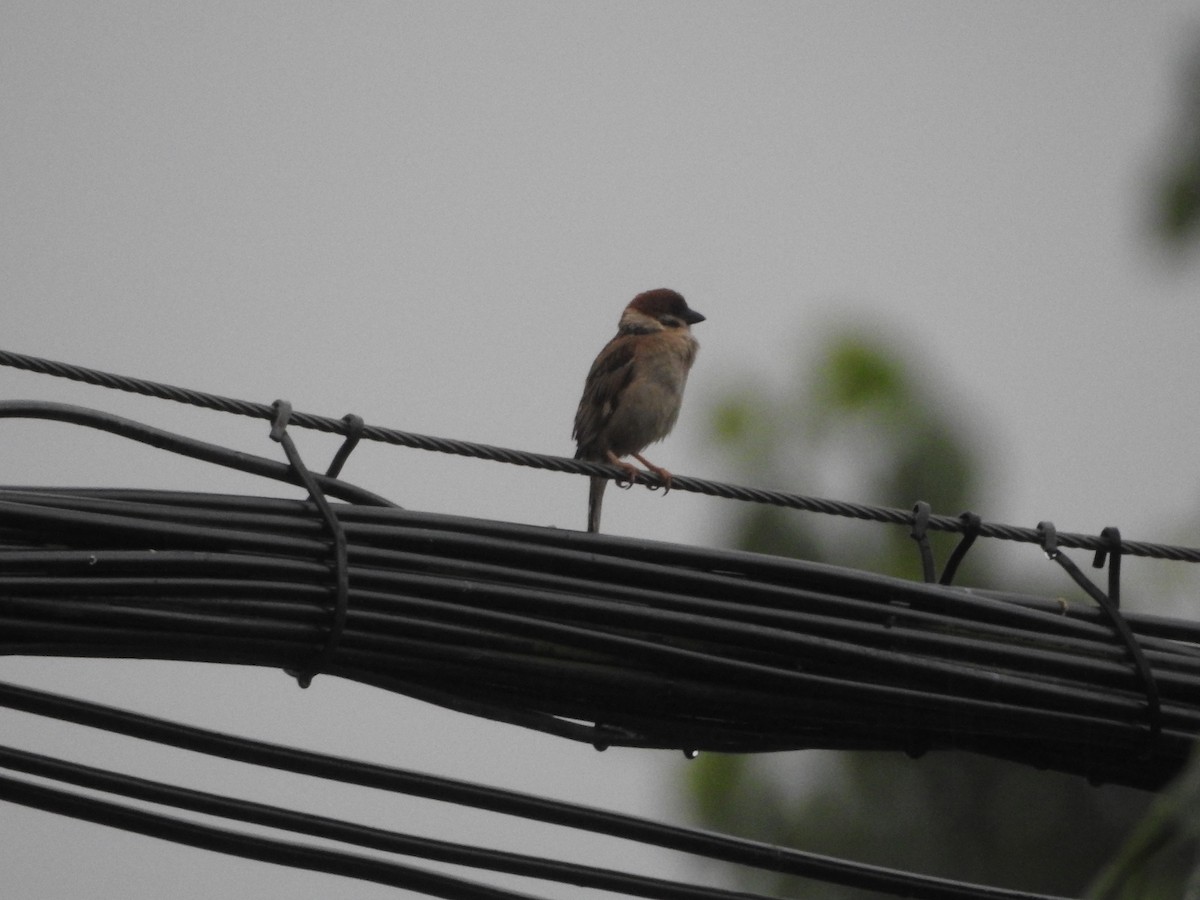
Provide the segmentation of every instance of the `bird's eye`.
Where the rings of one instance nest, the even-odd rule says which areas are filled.
[[[682,327],[684,323],[679,319],[671,315],[662,315],[659,320],[662,325],[669,328],[677,328]]]

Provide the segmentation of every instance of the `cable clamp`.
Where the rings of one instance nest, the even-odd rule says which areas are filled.
[[[334,478],[338,477],[346,461],[361,440],[365,427],[364,419],[356,414],[347,414],[341,420],[346,423],[347,431],[345,439],[332,460],[326,472],[327,477]]]
[[[1128,622],[1119,610],[1119,562],[1121,551],[1119,531],[1115,528],[1106,528],[1102,538],[1104,544],[1093,562],[1101,560],[1101,553],[1107,554],[1110,562],[1109,581],[1110,592],[1116,591],[1116,598],[1111,594],[1105,594],[1064,554],[1058,549],[1056,530],[1051,522],[1042,522],[1037,526],[1043,549],[1049,559],[1056,561],[1087,594],[1094,599],[1108,617],[1118,638],[1128,651],[1146,697],[1149,734],[1143,757],[1149,757],[1162,729],[1162,715],[1160,693],[1150,665]]]
[[[1122,543],[1119,529],[1110,525],[1102,530],[1100,536],[1105,545],[1097,550],[1093,562],[1093,568],[1104,568],[1107,557],[1108,563],[1108,595],[1114,607],[1120,609],[1120,580],[1122,549]]]
[[[1040,521],[1037,526],[1037,531],[1040,545],[1047,558],[1052,561],[1058,559],[1059,555],[1057,531],[1053,523],[1049,521]]]
[[[333,657],[343,633],[347,616],[349,579],[347,543],[344,528],[311,472],[304,464],[287,430],[287,425],[292,409],[291,404],[282,399],[274,402],[270,438],[281,444],[298,482],[305,487],[321,515],[333,541],[334,602],[329,630],[324,642],[304,668],[296,672],[287,671],[296,678],[300,688],[307,688],[314,677],[322,671]]]
[[[934,561],[928,535],[928,529],[931,513],[931,505],[924,501],[918,501],[913,508],[913,520],[909,535],[917,544],[920,556],[924,581],[928,583],[933,583],[937,580]]]
[[[979,515],[970,511],[964,511],[958,516],[961,523],[962,536],[946,563],[939,583],[943,585],[950,585],[954,578],[961,563],[981,533],[982,521]]]

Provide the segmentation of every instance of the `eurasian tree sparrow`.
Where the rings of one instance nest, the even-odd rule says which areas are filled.
[[[635,297],[623,311],[616,336],[600,352],[589,371],[575,419],[573,436],[577,443],[576,459],[612,463],[627,472],[631,480],[641,470],[621,457],[632,456],[662,479],[668,491],[672,474],[646,460],[640,453],[645,447],[668,436],[678,418],[685,384],[699,347],[689,327],[706,319],[688,306],[682,295],[666,288],[644,292]],[[603,493],[608,479],[593,476],[589,485],[588,532],[598,532]]]

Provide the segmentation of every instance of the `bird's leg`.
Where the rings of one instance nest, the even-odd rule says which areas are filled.
[[[623,460],[618,457],[611,451],[607,451],[607,458],[610,463],[624,471],[627,477],[624,481],[619,478],[616,482],[617,486],[623,489],[627,489],[631,487],[640,471],[636,466]]]
[[[631,454],[648,469],[660,478],[663,482],[664,496],[670,490],[672,482],[672,476],[669,471],[650,462],[644,457],[637,453]]]

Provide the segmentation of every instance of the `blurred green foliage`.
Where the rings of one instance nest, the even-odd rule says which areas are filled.
[[[902,358],[855,330],[831,333],[812,372],[796,371],[796,383],[777,388],[753,380],[717,400],[711,416],[711,434],[724,459],[723,465],[758,484],[903,508],[923,499],[939,512],[957,512],[975,491],[971,448],[964,422],[953,420]],[[759,550],[873,568],[907,577],[919,577],[919,559],[904,529],[882,529],[874,524],[807,517],[773,507],[746,506],[735,526],[736,542]],[[948,550],[955,541],[951,535],[932,534],[937,550]]]
[[[1200,767],[1193,762],[1170,789],[1157,798],[1148,814],[1138,825],[1112,862],[1094,882],[1087,896],[1099,900],[1140,900],[1144,898],[1200,897],[1200,881],[1196,868],[1197,849],[1200,844]]]
[[[1200,897],[1200,758],[1194,755],[1188,769],[1162,794],[1110,864],[1094,882],[1087,896],[1100,900],[1140,900],[1144,898]],[[1196,42],[1182,84],[1179,105],[1174,124],[1174,135],[1169,139],[1168,159],[1160,174],[1154,199],[1155,232],[1164,245],[1179,250],[1194,248],[1200,235],[1200,40]]]
[[[900,754],[812,752],[765,756],[704,755],[688,769],[688,795],[696,817],[716,828],[802,849],[975,882],[1108,900],[1200,897],[1200,759],[1158,799],[1128,789],[1089,786],[1078,778],[1033,770],[967,754],[935,753],[914,761]],[[711,431],[725,464],[747,482],[901,508],[923,498],[939,513],[984,507],[978,494],[979,455],[972,449],[965,424],[935,388],[890,348],[851,328],[828,339],[811,369],[797,369],[792,383],[776,387],[754,377],[719,400],[711,416]],[[917,555],[903,529],[838,522],[770,507],[748,507],[729,527],[728,543],[750,550],[820,560],[911,578],[918,577]],[[1184,77],[1180,102],[1152,198],[1154,234],[1165,246],[1181,250],[1195,247],[1200,236],[1200,41]],[[876,897],[871,893],[759,874],[743,876],[747,888],[825,900]],[[995,585],[976,549],[958,580]],[[944,560],[948,539],[944,537],[936,557]],[[1005,584],[1023,575],[1005,571]]]
[[[698,819],[721,830],[830,855],[982,883],[1078,895],[1144,811],[1147,797],[1130,789],[1092,787],[1079,778],[1043,772],[967,754],[933,753],[915,761],[901,754],[812,752],[762,756],[705,754],[688,768],[689,798]],[[964,420],[941,395],[929,373],[916,370],[894,350],[852,327],[829,336],[809,370],[797,369],[793,383],[776,386],[751,378],[717,401],[711,417],[712,438],[723,458],[722,470],[735,469],[741,481],[906,509],[922,498],[938,512],[955,512],[980,503],[977,459]],[[763,506],[746,506],[730,524],[727,542],[745,549],[830,562],[908,578],[920,578],[918,553],[905,528],[841,520]],[[877,894],[779,877],[750,875],[745,887],[811,898],[865,898]],[[978,551],[973,551],[958,580],[992,585]],[[935,534],[935,557],[944,561],[954,538]]]
[[[1161,166],[1154,198],[1153,214],[1156,233],[1167,246],[1180,249],[1193,247],[1200,232],[1200,41],[1182,80],[1178,110],[1174,120],[1174,134],[1169,137],[1167,155]]]

